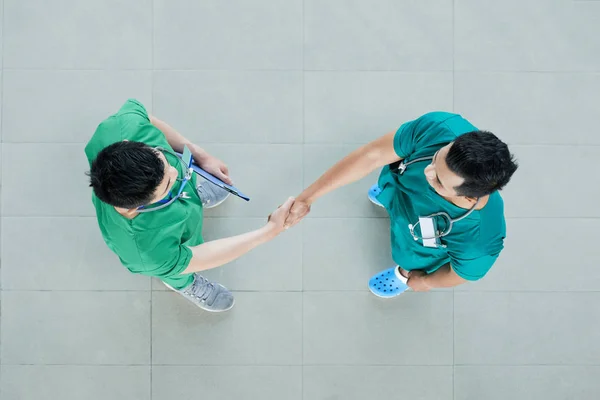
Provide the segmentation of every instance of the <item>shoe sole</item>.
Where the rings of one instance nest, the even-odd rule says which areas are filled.
[[[371,294],[372,293],[375,296],[382,299],[391,299],[399,296],[406,292],[406,291],[393,296],[391,296],[385,297],[373,292],[374,291],[369,290]]]
[[[405,293],[408,292],[412,291],[412,289],[410,288],[408,288],[404,291],[392,296],[388,296],[386,297],[378,294],[372,291],[370,287],[368,285],[369,291],[370,293],[379,298],[384,299],[391,299],[400,296]]]
[[[375,205],[382,208],[385,208],[381,203],[374,201],[370,196],[368,197],[370,202]]]
[[[234,307],[236,300],[234,296],[233,298],[233,302],[229,308],[222,310],[211,310],[204,308],[199,305],[195,304],[194,305],[204,311],[212,313],[218,313],[225,312],[230,310]],[[169,285],[164,282],[162,282],[166,287],[175,292],[183,296],[181,292],[180,291],[175,289]],[[188,300],[188,302],[193,303],[192,301]]]

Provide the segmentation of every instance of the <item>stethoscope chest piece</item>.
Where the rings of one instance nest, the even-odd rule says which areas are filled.
[[[408,227],[411,235],[415,241],[422,240],[423,246],[435,248],[446,248],[447,246],[441,242],[440,238],[449,235],[455,223],[469,216],[476,208],[480,201],[478,198],[474,205],[462,216],[454,219],[446,212],[440,212],[429,215],[423,217],[419,217],[419,221],[414,224],[409,224]],[[397,173],[402,176],[410,164],[434,159],[431,157],[422,157],[411,161],[401,160],[397,165]],[[436,219],[436,217],[442,217],[446,226],[443,230],[439,229]],[[415,230],[418,225],[421,229],[421,235],[415,234]]]

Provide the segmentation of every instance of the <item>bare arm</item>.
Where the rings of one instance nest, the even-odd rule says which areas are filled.
[[[224,265],[236,259],[262,244],[266,243],[275,237],[284,230],[284,222],[295,199],[290,198],[271,215],[267,224],[259,229],[243,234],[239,235],[207,242],[197,246],[191,247],[193,256],[188,266],[182,274],[186,274],[210,269]]]
[[[431,274],[426,274],[417,270],[409,272],[409,278],[407,283],[414,291],[426,291],[435,288],[448,288],[457,286],[466,282],[466,280],[462,278],[451,268],[450,264],[446,264]]]
[[[164,134],[170,146],[176,151],[182,153],[184,146],[188,147],[192,153],[194,160],[203,168],[228,184],[232,183],[229,177],[229,172],[227,166],[221,161],[211,155],[201,147],[193,143],[168,124],[154,116],[150,115],[149,118],[151,123]]]
[[[205,151],[191,142],[176,130],[168,124],[152,115],[150,115],[149,118],[151,123],[162,132],[165,136],[170,146],[176,151],[181,153],[185,144],[192,150],[198,150],[205,153]]]
[[[364,177],[375,170],[393,162],[400,160],[394,149],[393,141],[394,141],[395,132],[391,132],[376,140],[354,151],[336,164],[299,195],[287,221],[285,226],[290,226],[296,223],[306,215],[310,210],[312,203],[322,196],[336,189],[356,181]]]
[[[277,235],[273,228],[267,225],[259,229],[244,234],[216,240],[205,243],[191,248],[193,255],[189,265],[183,273],[186,274],[210,269],[224,265],[238,258],[262,244],[266,243]]]

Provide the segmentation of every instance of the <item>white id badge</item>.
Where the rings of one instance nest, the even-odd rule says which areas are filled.
[[[437,227],[434,218],[428,217],[419,217],[421,232],[421,236],[423,239],[423,247],[431,247],[436,248],[439,244],[439,238],[434,238],[437,233]]]

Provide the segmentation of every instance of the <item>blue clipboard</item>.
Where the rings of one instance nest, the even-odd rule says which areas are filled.
[[[201,168],[193,161],[190,167],[194,170],[193,171],[202,177],[206,180],[215,185],[222,188],[232,194],[241,198],[246,201],[250,201],[250,198],[244,194],[235,187],[227,184],[218,178],[207,172]],[[182,157],[182,153],[176,152],[179,157]]]

